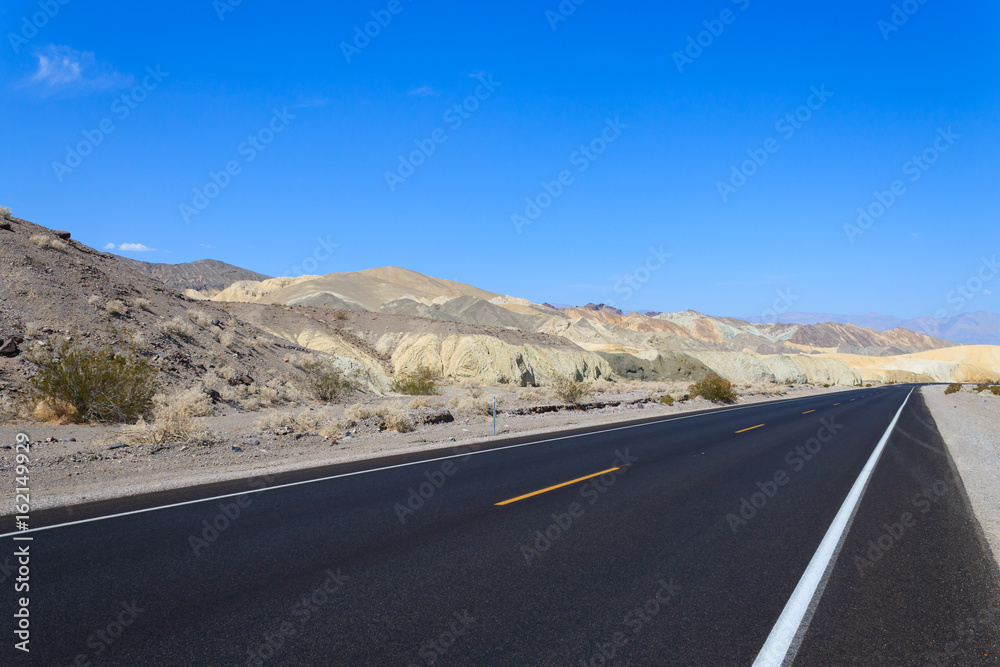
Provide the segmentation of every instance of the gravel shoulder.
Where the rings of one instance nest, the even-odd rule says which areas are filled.
[[[978,395],[967,384],[961,392],[945,395],[943,386],[927,386],[920,389],[926,403],[959,471],[975,513],[998,562],[1000,562],[1000,399],[986,392]]]
[[[31,508],[37,510],[171,489],[417,451],[490,442],[493,422],[487,417],[452,409],[455,420],[449,423],[419,424],[414,432],[396,433],[360,423],[338,438],[323,437],[305,430],[263,429],[256,422],[269,411],[221,415],[205,419],[216,438],[209,444],[174,443],[115,447],[106,444],[114,441],[115,428],[80,425],[56,426],[34,422],[0,426],[0,471],[12,474],[15,454],[12,448],[18,433],[26,433],[32,442],[30,474]],[[711,403],[700,398],[669,406],[645,400],[647,391],[593,397],[622,404],[587,410],[563,410],[539,414],[512,415],[508,409],[527,405],[507,400],[497,420],[497,436],[540,435],[583,426],[615,423],[646,417],[668,416],[714,407]],[[777,395],[751,395],[740,398],[739,405],[837,392],[846,389],[797,386]],[[0,516],[14,514],[13,494],[0,498]],[[326,408],[334,419],[343,418],[344,406]],[[323,410],[317,406],[294,409],[295,414]],[[387,400],[403,406],[406,401],[396,398]],[[435,398],[443,403],[447,396]]]

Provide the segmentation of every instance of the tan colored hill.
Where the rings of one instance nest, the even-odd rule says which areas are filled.
[[[304,382],[295,356],[309,352],[328,356],[343,369],[356,374],[363,388],[376,393],[389,392],[394,375],[424,365],[452,380],[469,378],[496,384],[547,384],[561,374],[582,379],[694,380],[714,371],[735,382],[805,382],[849,385],[859,381],[919,380],[976,381],[1000,377],[1000,347],[956,347],[946,341],[902,329],[881,332],[848,324],[757,324],[690,311],[642,315],[595,304],[561,309],[394,267],[346,273],[234,282],[208,302],[193,290],[187,298],[120,260],[32,223],[16,219],[0,232],[0,264],[11,268],[0,298],[0,336],[25,335],[24,349],[60,332],[76,331],[84,340],[106,340],[112,329],[129,329],[160,368],[165,387],[188,386],[220,372],[233,384],[248,374],[256,382],[280,382],[291,388]],[[0,386],[17,387],[31,371],[31,363],[21,355],[0,360]],[[169,322],[180,321],[185,333],[170,332]]]

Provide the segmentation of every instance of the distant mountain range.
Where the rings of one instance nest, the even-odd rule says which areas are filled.
[[[116,256],[121,262],[181,292],[190,289],[201,291],[211,295],[228,287],[235,282],[245,280],[262,281],[271,277],[216,260],[206,259],[177,264],[151,263],[124,257]]]
[[[811,313],[791,312],[778,316],[778,321],[783,323],[811,325],[827,322],[851,324],[880,331],[901,328],[963,344],[979,344],[1000,345],[1000,314],[976,311],[938,320],[932,317],[905,319],[877,313],[870,313],[863,315],[845,315],[826,313]],[[761,317],[747,319],[756,323],[764,323]]]

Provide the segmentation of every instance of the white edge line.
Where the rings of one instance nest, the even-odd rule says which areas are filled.
[[[85,519],[31,529],[0,534],[0,539],[13,536],[132,515],[195,504],[220,500],[307,484],[317,483],[352,476],[411,466],[457,458],[552,442],[571,438],[582,437],[654,425],[686,419],[720,414],[726,412],[778,403],[788,403],[796,401],[820,398],[825,395],[819,395],[774,401],[765,401],[753,404],[713,410],[690,415],[684,415],[653,421],[578,434],[561,436],[540,440],[444,456],[329,476],[270,486],[204,498]]]
[[[779,667],[786,664],[786,659],[793,658],[798,646],[793,644],[796,640],[801,641],[812,614],[838,556],[844,539],[850,528],[869,481],[888,440],[912,393],[911,389],[856,480],[802,576],[753,664],[754,667]]]

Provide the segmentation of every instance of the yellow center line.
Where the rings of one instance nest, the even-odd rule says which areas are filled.
[[[501,506],[509,504],[541,494],[550,491],[564,487],[575,483],[587,480],[601,475],[619,470],[621,467],[615,467],[606,470],[582,477],[516,497],[494,504],[497,506]]]
[[[836,405],[840,405],[841,403],[840,404],[839,402],[834,404],[836,407]]]
[[[809,414],[816,411],[815,408],[814,410],[810,410],[802,413],[803,414]]]
[[[755,426],[743,429],[735,432],[737,434],[752,430],[758,428],[762,427],[766,424],[760,424]]]

